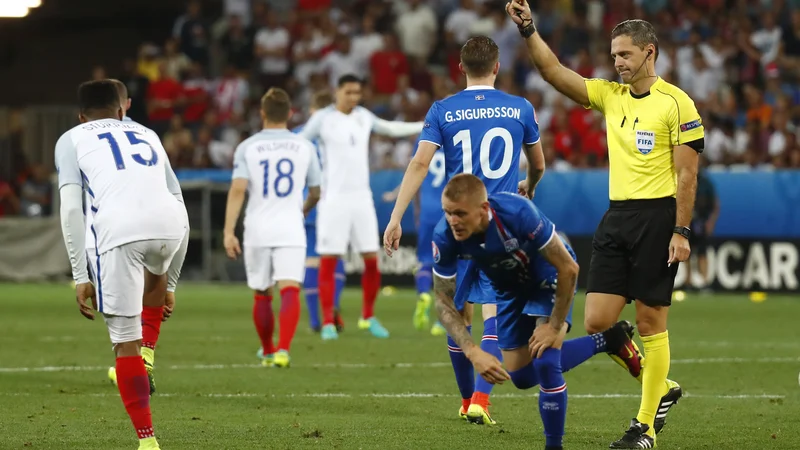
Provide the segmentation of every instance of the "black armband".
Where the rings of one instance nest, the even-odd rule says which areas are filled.
[[[526,39],[532,36],[537,31],[532,19],[523,19],[522,23],[518,25],[518,29],[521,35]],[[518,15],[518,17],[522,17]]]
[[[704,142],[704,138],[700,138],[690,142],[683,144],[693,149],[698,153],[702,153],[703,152],[705,143]]]

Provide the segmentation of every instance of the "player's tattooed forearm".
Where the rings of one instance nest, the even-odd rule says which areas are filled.
[[[472,342],[472,339],[464,324],[464,319],[455,307],[454,301],[454,297],[456,289],[456,278],[454,277],[447,279],[434,275],[434,282],[435,304],[439,319],[442,324],[459,347],[463,350],[465,346]]]

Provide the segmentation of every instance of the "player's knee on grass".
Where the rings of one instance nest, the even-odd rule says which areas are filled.
[[[118,357],[133,356],[139,356],[142,336],[142,331],[141,316],[122,316],[104,315],[104,319],[108,328],[110,339],[114,347],[114,351]]]
[[[497,308],[496,304],[483,304],[482,306],[481,304],[482,310],[482,316],[484,320],[484,321],[497,316]]]
[[[636,323],[640,336],[649,336],[665,332],[667,329],[667,317],[669,308],[665,306],[649,306],[638,300],[636,302]]]

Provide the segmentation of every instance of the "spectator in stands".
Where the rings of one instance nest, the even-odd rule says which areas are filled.
[[[11,185],[6,181],[0,179],[0,217],[16,215],[19,211],[20,207],[20,203],[18,198]]]
[[[695,202],[691,228],[692,232],[691,244],[692,252],[696,257],[701,280],[699,284],[694,283],[691,259],[686,261],[686,268],[689,275],[689,286],[705,289],[709,282],[709,276],[707,257],[708,240],[713,234],[720,211],[719,201],[714,185],[708,175],[707,170],[708,162],[706,158],[701,157],[697,185]]]
[[[123,66],[123,74],[119,79],[126,85],[131,102],[131,106],[126,115],[133,120],[145,126],[149,126],[149,121],[146,101],[150,82],[148,78],[138,73],[136,63],[132,58],[124,59]]]
[[[182,79],[184,72],[191,66],[192,62],[185,54],[180,51],[178,40],[171,38],[165,42],[163,60],[166,65],[166,71],[169,77],[176,80]]]
[[[436,37],[439,27],[435,14],[431,8],[421,0],[408,0],[408,9],[398,16],[395,28],[400,40],[400,46],[403,52],[412,57],[420,59],[427,62],[433,51],[433,47],[436,43],[435,35]]]
[[[194,140],[191,131],[185,127],[181,115],[175,114],[171,119],[169,128],[164,135],[162,142],[173,167],[183,167],[191,165],[192,157],[194,149]]]
[[[159,73],[159,77],[157,81],[151,83],[148,90],[147,99],[148,114],[150,127],[159,135],[163,135],[169,126],[170,121],[176,112],[176,108],[182,105],[183,99],[183,90],[181,84],[176,80],[169,76],[166,63],[162,61],[158,64]]]
[[[180,51],[187,56],[191,60],[199,63],[204,66],[208,65],[209,59],[210,31],[208,23],[203,19],[201,2],[198,0],[192,0],[188,2],[186,14],[178,18],[175,23],[173,29],[173,36],[180,44]]]
[[[373,55],[384,47],[384,38],[376,31],[375,24],[375,20],[372,16],[368,15],[362,18],[360,31],[353,37],[351,42],[352,50],[356,60],[358,72],[366,77],[369,73],[370,65],[370,61]]]
[[[256,34],[254,39],[255,53],[259,65],[261,86],[265,91],[271,87],[285,87],[290,68],[289,51],[291,42],[288,30],[280,23],[279,18],[275,11],[270,10],[266,12],[263,25]]]
[[[186,72],[182,86],[182,93],[184,101],[183,117],[186,125],[193,131],[198,131],[200,123],[210,106],[210,96],[211,82],[204,75],[203,67],[199,63],[193,62]]]
[[[20,191],[20,198],[19,205],[21,214],[28,217],[41,217],[51,215],[52,211],[51,205],[52,201],[52,183],[50,180],[50,173],[40,164],[36,164],[30,167],[30,174],[22,184]]]
[[[370,79],[375,95],[386,98],[397,91],[399,78],[403,76],[408,76],[409,72],[409,65],[406,55],[399,49],[397,37],[394,33],[387,33],[383,35],[383,48],[372,55],[370,62]]]
[[[245,27],[242,18],[236,14],[229,17],[227,30],[221,39],[220,44],[225,56],[225,62],[240,71],[244,71],[248,70],[252,67],[254,56],[254,37],[255,33],[252,27]]]
[[[462,46],[471,36],[471,28],[474,23],[478,21],[479,17],[475,4],[473,0],[460,0],[460,5],[449,13],[446,18],[444,24],[444,31],[452,36],[455,43]]]
[[[237,72],[234,66],[228,65],[225,69],[221,78],[215,81],[211,90],[213,103],[218,115],[220,121],[227,121],[233,113],[244,114],[249,95],[249,85]]]

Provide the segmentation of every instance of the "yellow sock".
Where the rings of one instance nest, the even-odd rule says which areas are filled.
[[[670,366],[670,353],[668,331],[659,334],[641,337],[648,360],[647,370],[643,372],[641,405],[637,417],[638,422],[649,424],[648,435],[655,438],[654,419],[662,396],[666,394],[669,388],[666,381]]]
[[[635,347],[637,351],[641,356],[641,360],[642,370],[639,375],[636,379],[641,383],[642,381],[644,370],[644,364],[645,360],[644,355],[640,350],[635,342],[636,341],[632,341],[633,346]],[[624,369],[628,372],[628,368],[624,361],[617,356],[612,354],[609,355],[613,361],[614,361]]]
[[[151,365],[154,365],[154,349],[153,349],[146,347],[142,347],[141,350],[141,354],[144,360]]]

